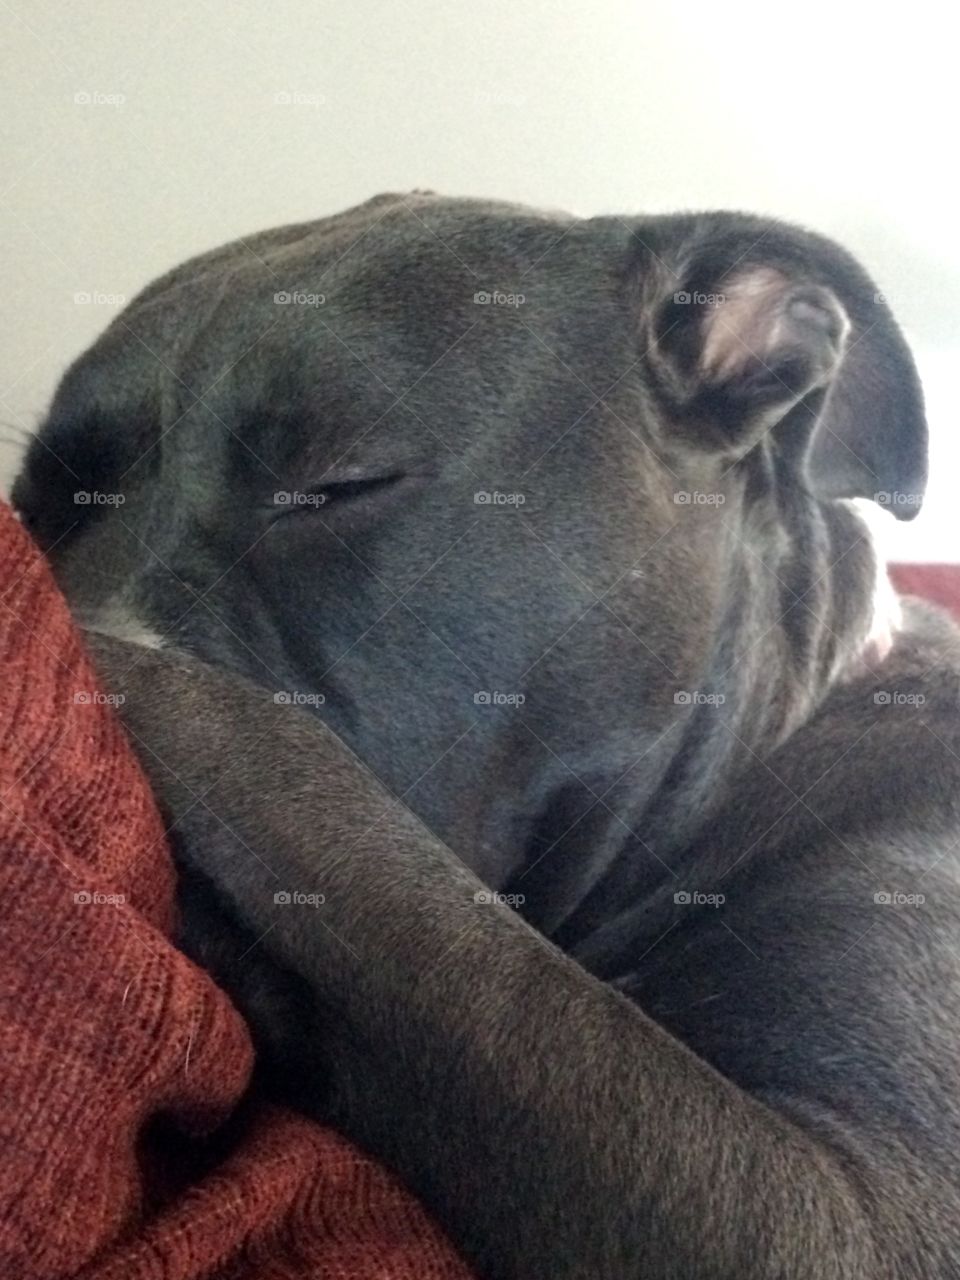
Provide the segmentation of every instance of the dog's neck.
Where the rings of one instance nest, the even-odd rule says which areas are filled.
[[[807,511],[796,535],[805,552],[811,540],[820,548],[811,562],[801,555],[805,576],[789,582],[802,602],[790,620],[779,615],[783,583],[768,567],[758,567],[755,554],[740,544],[729,565],[730,586],[703,684],[723,700],[697,708],[672,738],[663,742],[660,772],[650,768],[646,787],[632,774],[604,794],[604,801],[543,859],[543,876],[522,874],[515,887],[532,886],[529,896],[544,900],[539,925],[569,943],[619,904],[643,902],[672,869],[702,829],[736,795],[741,775],[765,764],[775,751],[816,713],[835,687],[877,669],[888,657],[901,624],[900,604],[887,574],[883,515],[874,520],[869,503],[841,502],[833,510]],[[588,845],[598,856],[601,880],[575,900],[584,883],[577,873],[582,849]],[[568,896],[562,904],[551,895],[565,877]]]

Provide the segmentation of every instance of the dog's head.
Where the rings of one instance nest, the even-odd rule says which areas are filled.
[[[697,812],[743,742],[758,750],[790,729],[861,646],[869,628],[876,567],[864,527],[843,498],[875,498],[903,517],[915,514],[925,477],[925,422],[915,366],[885,302],[861,267],[832,242],[795,228],[735,213],[578,220],[515,207],[418,195],[380,198],[337,217],[254,236],[189,262],[145,290],[67,374],[15,488],[15,500],[52,559],[68,595],[92,626],[155,637],[248,672],[291,701],[316,706],[380,775],[484,873],[521,863],[595,810],[610,825],[618,778],[630,814],[669,784],[686,814]]]

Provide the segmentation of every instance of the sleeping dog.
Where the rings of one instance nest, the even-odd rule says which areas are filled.
[[[917,512],[926,473],[926,427],[915,364],[881,294],[844,249],[795,227],[734,213],[579,219],[514,206],[417,194],[381,197],[338,216],[263,233],[194,259],[145,289],[66,375],[13,494],[91,639],[159,797],[176,823],[185,949],[212,968],[253,1023],[269,1088],[282,1090],[389,1162],[432,1209],[484,1278],[894,1280],[960,1276],[960,716],[960,634],[932,609],[893,599],[862,513],[874,502],[905,518]]]

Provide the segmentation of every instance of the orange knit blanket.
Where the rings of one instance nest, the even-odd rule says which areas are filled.
[[[175,877],[162,823],[112,706],[103,699],[63,600],[39,555],[7,507],[1,506],[0,522],[0,1278],[11,1280],[81,1277],[85,1280],[307,1280],[469,1280],[469,1273],[425,1215],[393,1178],[335,1134],[288,1110],[244,1098],[253,1056],[246,1026],[223,992],[169,942]]]

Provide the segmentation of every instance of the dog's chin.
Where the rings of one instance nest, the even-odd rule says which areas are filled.
[[[889,576],[887,548],[889,543],[891,517],[867,499],[850,499],[845,503],[865,527],[874,557],[874,574],[872,590],[862,626],[855,634],[853,644],[839,661],[835,679],[845,682],[875,671],[884,663],[894,646],[898,632],[902,629],[903,621],[901,602]]]

